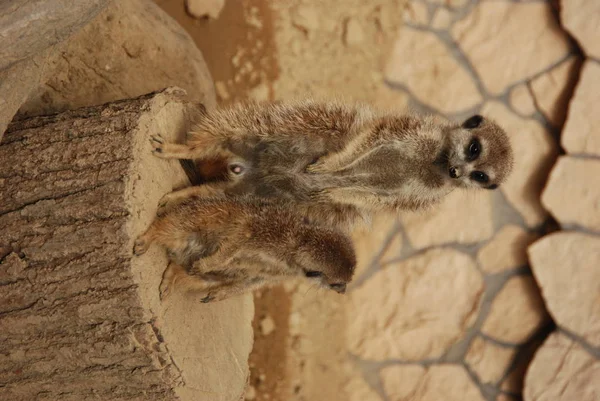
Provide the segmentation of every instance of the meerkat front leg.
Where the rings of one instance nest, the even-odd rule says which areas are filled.
[[[191,197],[225,197],[225,189],[231,184],[228,182],[219,182],[217,183],[210,183],[188,187],[171,192],[166,194],[160,199],[158,204],[157,215],[160,216],[164,215],[169,209],[177,204],[182,202]]]
[[[236,156],[233,153],[223,147],[221,143],[216,138],[206,135],[202,141],[196,140],[194,148],[187,145],[166,142],[160,134],[150,136],[150,141],[153,148],[152,153],[159,158],[168,159],[189,159],[194,160],[199,159],[222,158],[232,158]]]
[[[226,282],[216,284],[212,287],[205,290],[206,294],[207,295],[200,300],[204,303],[219,301],[244,293],[249,292],[264,286],[269,281],[264,277],[249,277],[243,280]]]
[[[364,140],[363,136],[358,136],[348,143],[346,145],[341,151],[323,156],[313,163],[306,167],[306,171],[310,173],[332,173],[341,170],[356,159],[363,144]]]

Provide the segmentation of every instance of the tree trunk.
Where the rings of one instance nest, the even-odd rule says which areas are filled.
[[[129,100],[13,122],[9,127],[0,146],[0,400],[239,400],[243,395],[248,373],[247,358],[252,345],[251,321],[253,313],[252,297],[248,295],[212,304],[203,304],[192,294],[173,293],[167,301],[160,303],[158,289],[167,261],[164,251],[154,247],[141,257],[134,257],[131,252],[134,239],[152,222],[158,200],[163,194],[187,181],[178,162],[161,160],[152,156],[148,137],[159,132],[168,140],[180,139],[188,128],[192,109],[181,101],[178,90],[171,89]]]

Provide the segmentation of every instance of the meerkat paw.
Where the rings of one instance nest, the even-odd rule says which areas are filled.
[[[212,302],[216,300],[217,300],[215,296],[210,293],[207,294],[207,295],[200,299],[202,300],[199,300],[203,303],[207,303]]]
[[[152,152],[155,156],[160,157],[162,157],[163,149],[165,144],[165,140],[164,139],[160,134],[156,134],[151,136],[150,139],[151,144],[153,149]]]
[[[314,174],[321,173],[325,172],[324,165],[324,164],[318,162],[320,161],[315,161],[307,166],[306,168],[306,172],[309,173]]]
[[[166,195],[162,196],[158,203],[156,215],[159,217],[161,217],[165,215],[167,211],[168,207],[172,200],[172,196],[169,194],[164,194]]]
[[[312,201],[319,202],[328,202],[331,200],[330,196],[330,192],[327,188],[322,190],[314,191],[310,194],[310,198]]]
[[[134,255],[139,256],[145,253],[148,249],[150,244],[148,240],[147,242],[143,237],[138,237],[135,242],[134,245],[133,251]]]

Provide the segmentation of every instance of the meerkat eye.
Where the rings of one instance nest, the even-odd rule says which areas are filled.
[[[474,160],[478,158],[481,151],[481,147],[480,142],[475,137],[470,143],[468,148],[467,151],[467,159],[470,161]]]
[[[320,277],[324,274],[323,273],[318,271],[306,271],[305,274],[305,276],[309,278]]]
[[[473,171],[470,176],[473,180],[481,183],[485,183],[489,181],[489,177],[484,173],[480,171]]]
[[[483,120],[483,117],[480,115],[475,115],[465,120],[467,121],[463,122],[462,127],[466,129],[473,129],[479,127]]]

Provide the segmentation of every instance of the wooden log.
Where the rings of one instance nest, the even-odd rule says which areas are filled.
[[[247,359],[252,345],[253,302],[250,294],[213,304],[202,304],[194,294],[175,293],[165,302],[160,302],[158,289],[167,261],[165,253],[157,247],[141,257],[132,256],[133,241],[154,218],[157,202],[163,194],[186,182],[186,177],[177,161],[166,161],[153,157],[148,137],[158,133],[172,140],[180,140],[188,128],[193,108],[181,100],[181,90],[170,89],[135,99],[12,122],[0,144],[0,400],[239,400],[243,395],[248,375]]]

